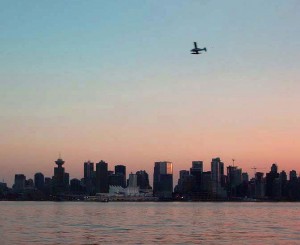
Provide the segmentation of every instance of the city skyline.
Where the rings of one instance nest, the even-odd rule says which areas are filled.
[[[0,20],[0,112],[0,180],[10,181],[16,173],[23,173],[27,176],[33,176],[35,171],[45,170],[45,175],[52,175],[52,162],[60,151],[66,161],[68,172],[74,177],[80,178],[84,161],[105,159],[108,163],[124,164],[128,166],[127,173],[142,168],[152,173],[152,163],[161,160],[173,161],[176,174],[193,160],[202,160],[206,170],[212,157],[221,157],[225,163],[230,163],[234,157],[236,163],[252,176],[251,167],[266,169],[275,161],[282,169],[299,171],[298,153],[300,148],[300,96],[300,50],[299,45],[300,35],[299,2],[294,0],[280,1],[182,1],[178,0],[154,1],[100,1],[92,0],[88,2],[55,1],[51,2],[31,1],[2,1]],[[190,55],[190,49],[194,42],[208,50],[204,55]]]
[[[211,165],[214,159],[222,159],[223,168],[234,166],[240,168],[244,172],[248,174],[250,179],[255,177],[256,172],[260,172],[266,174],[271,167],[272,164],[276,164],[278,167],[278,171],[286,171],[284,172],[296,171],[296,174],[300,176],[300,171],[296,169],[287,169],[283,168],[276,162],[270,163],[267,168],[263,168],[259,166],[251,166],[248,171],[240,164],[235,159],[231,159],[231,162],[227,162],[221,157],[217,156],[212,158],[206,162],[202,160],[193,160],[187,163],[182,167],[176,166],[176,163],[168,160],[166,161],[155,161],[151,163],[151,166],[144,166],[138,169],[130,169],[126,163],[122,162],[112,163],[102,159],[103,160],[94,161],[90,159],[82,162],[81,165],[80,174],[74,175],[69,171],[68,167],[72,166],[62,157],[60,152],[57,160],[53,160],[49,166],[47,171],[41,169],[37,170],[32,170],[29,174],[25,172],[19,171],[15,172],[10,179],[6,179],[2,178],[0,182],[6,183],[10,187],[12,187],[14,182],[14,176],[19,174],[25,176],[29,179],[34,179],[34,175],[38,173],[42,173],[46,177],[53,178],[53,163],[62,162],[62,164],[66,163],[64,167],[68,173],[69,177],[69,180],[74,179],[83,179],[85,175],[86,168],[85,164],[90,163],[94,165],[93,169],[96,173],[96,164],[102,162],[107,164],[107,171],[116,172],[116,166],[125,166],[125,179],[130,173],[134,173],[138,171],[145,170],[149,175],[149,179],[152,184],[154,180],[153,178],[154,172],[153,167],[153,163],[168,162],[172,163],[173,188],[175,186],[176,182],[180,177],[180,171],[189,171],[190,167],[200,162],[201,164],[201,172],[208,172],[212,170],[212,166]]]
[[[65,162],[61,157],[54,161],[55,165],[52,176],[46,176],[40,172],[35,173],[34,178],[28,178],[23,174],[15,174],[14,181],[14,185],[10,188],[4,183],[0,182],[0,200],[71,201],[99,201],[103,202],[114,201],[219,201],[300,201],[300,177],[295,170],[285,171],[280,171],[276,163],[271,164],[270,171],[262,172],[253,167],[254,173],[254,178],[249,178],[249,174],[245,172],[238,166],[234,165],[235,160],[233,159],[232,165],[225,165],[222,159],[218,157],[212,158],[209,171],[204,171],[203,166],[203,161],[192,161],[189,171],[187,168],[179,170],[178,184],[174,185],[173,163],[168,161],[155,162],[153,170],[153,188],[151,187],[149,175],[146,170],[139,170],[134,173],[132,172],[126,175],[126,165],[119,164],[114,166],[114,170],[109,170],[109,164],[103,160],[95,164],[89,160],[83,163],[83,176],[80,178],[72,178],[63,165]]]

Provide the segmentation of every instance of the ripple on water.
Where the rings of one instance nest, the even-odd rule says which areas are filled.
[[[64,202],[60,203],[46,202],[0,202],[0,229],[1,239],[0,244],[101,244],[105,243],[112,244],[151,244],[155,243],[164,244],[248,244],[254,243],[267,244],[295,244],[300,243],[300,232],[299,203],[286,203],[282,205],[267,203],[242,204],[234,203],[124,203],[108,203],[104,205],[97,203],[88,203],[80,202],[72,203]]]

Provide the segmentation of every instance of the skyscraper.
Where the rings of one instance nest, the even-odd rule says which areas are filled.
[[[15,192],[21,192],[23,191],[25,187],[26,177],[24,174],[15,174],[15,179],[13,188]]]
[[[128,184],[127,191],[127,195],[135,195],[139,194],[139,187],[137,185],[137,175],[132,173],[129,174]]]
[[[201,179],[203,171],[203,161],[192,161],[192,168],[190,168],[190,173],[193,177],[194,176],[195,181],[195,185],[193,189],[194,192],[199,192],[201,188]]]
[[[228,166],[227,169],[227,192],[229,197],[234,197],[238,195],[237,189],[242,182],[242,169],[241,169],[236,166]]]
[[[108,173],[108,164],[102,160],[100,162],[96,164],[96,192],[101,193],[108,193],[109,191]]]
[[[172,197],[173,187],[173,166],[172,162],[162,161],[164,162],[155,162],[154,170],[153,191],[154,196],[157,196],[161,198],[170,198]]]
[[[58,193],[66,191],[69,185],[69,174],[65,172],[65,168],[61,166],[66,162],[59,158],[55,161],[57,167],[54,167],[53,185],[55,194],[56,193]]]
[[[84,163],[84,178],[85,180],[90,179],[92,179],[94,170],[94,163],[89,161],[85,162]]]
[[[270,198],[274,198],[275,196],[274,188],[273,186],[275,183],[275,179],[279,178],[279,173],[277,171],[278,169],[276,164],[272,164],[270,172],[266,174],[266,196]]]
[[[88,162],[84,162],[84,182],[86,193],[90,194],[88,195],[94,194],[95,190],[95,176],[94,167],[94,163],[90,161],[86,161]]]
[[[44,181],[44,176],[43,174],[39,172],[40,173],[36,173],[34,176],[34,182],[35,186],[38,190],[42,190],[44,189],[45,179]]]
[[[121,186],[124,188],[126,187],[126,166],[122,165],[116,165],[115,168],[115,174],[118,175],[122,175],[123,177],[123,181]]]
[[[221,162],[220,158],[213,158],[211,163],[211,167],[212,185],[212,194],[216,196],[217,197],[222,197],[226,196],[226,192],[223,187],[225,181],[224,180],[224,164],[225,163]]]
[[[145,170],[141,170],[136,172],[137,178],[137,185],[138,185],[140,189],[152,189],[149,183],[149,178],[148,174]]]

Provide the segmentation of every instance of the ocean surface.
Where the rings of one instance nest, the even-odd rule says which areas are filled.
[[[0,244],[65,244],[179,244],[300,244],[300,203],[240,203],[218,202],[145,202],[141,203],[127,202],[110,202],[106,203],[96,202],[11,202],[1,201],[0,206]]]

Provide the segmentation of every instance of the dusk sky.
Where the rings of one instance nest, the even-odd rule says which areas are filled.
[[[15,173],[22,173],[32,179],[35,172],[43,172],[48,178],[53,175],[54,162],[60,154],[66,162],[64,166],[73,178],[81,178],[83,174],[83,162],[89,160],[94,162],[107,161],[111,171],[117,163],[127,165],[127,173],[146,170],[152,179],[154,162],[167,160],[174,162],[174,183],[177,183],[178,170],[189,169],[193,160],[204,160],[204,170],[210,170],[211,158],[220,157],[226,165],[232,164],[232,158],[236,159],[235,164],[253,176],[253,166],[257,166],[257,171],[267,172],[275,161],[281,170],[289,171],[294,169],[299,173],[300,126],[300,2],[296,0],[227,1],[207,0],[180,0],[148,1],[144,0],[92,1],[16,1],[0,1],[0,177],[11,186]],[[207,52],[200,55],[190,55],[194,40],[198,42],[198,47],[207,47]]]

